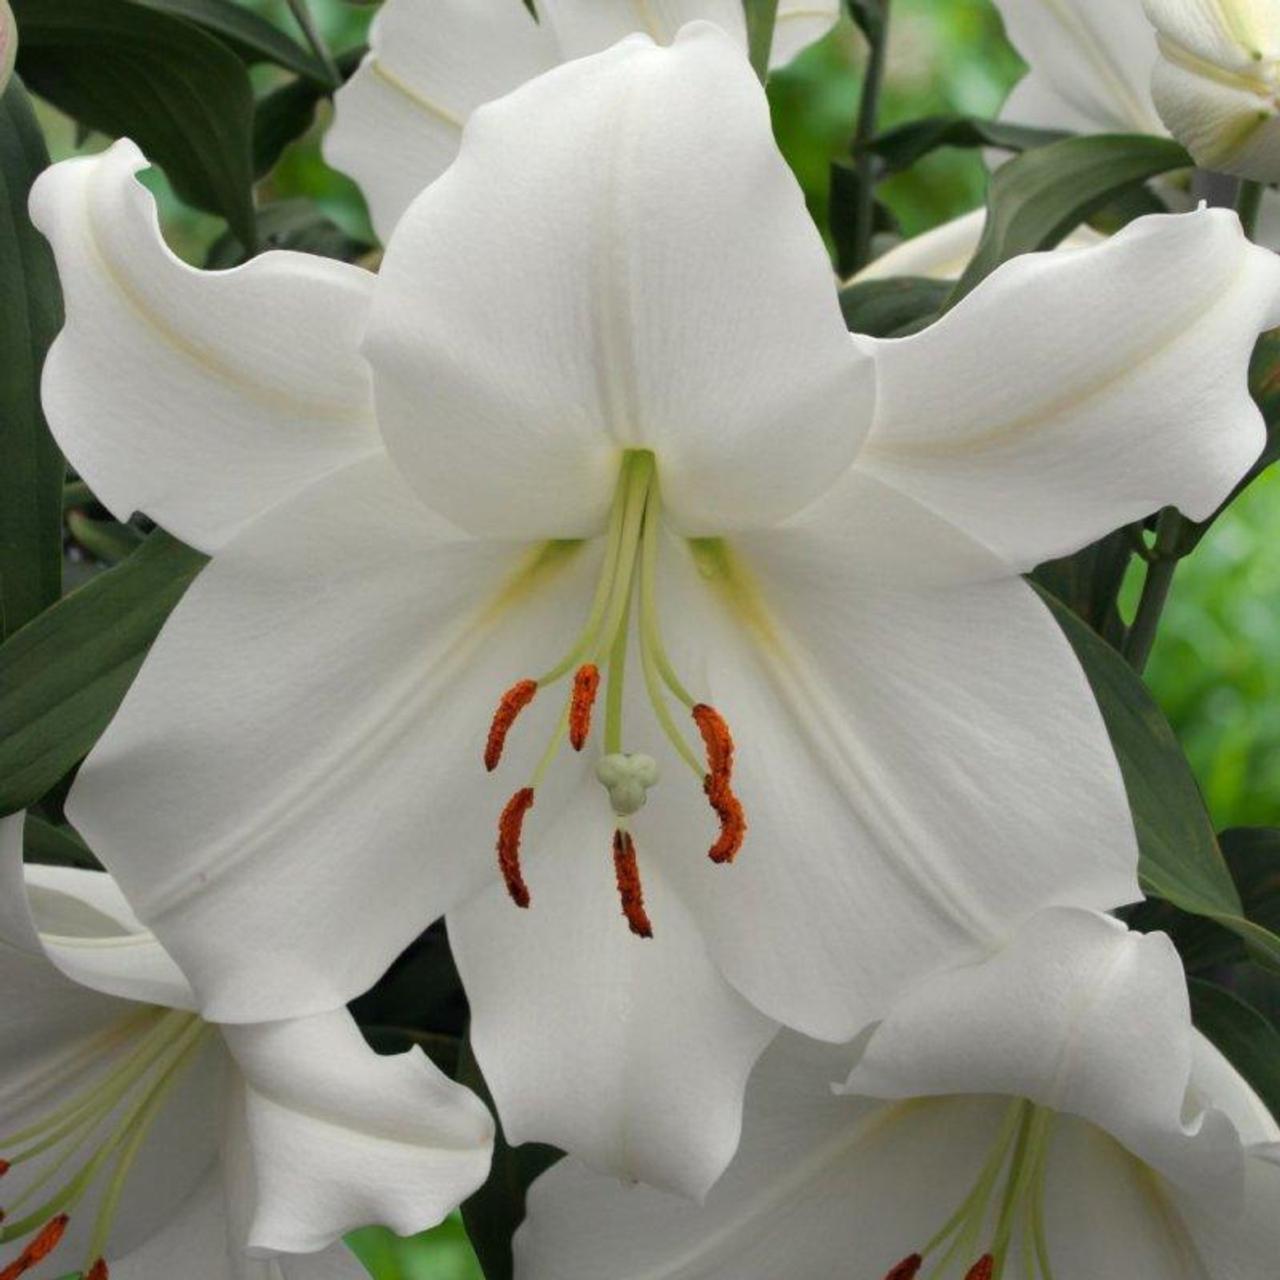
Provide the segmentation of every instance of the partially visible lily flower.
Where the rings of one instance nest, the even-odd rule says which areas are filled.
[[[742,0],[538,0],[539,22],[521,0],[386,0],[368,34],[370,51],[353,77],[335,95],[336,119],[322,141],[326,161],[355,178],[366,196],[377,232],[385,242],[412,199],[447,168],[457,153],[466,120],[474,109],[567,59],[597,53],[632,33],[646,33],[659,43],[669,43],[684,24],[695,19],[711,20],[728,32],[745,52],[747,33]],[[840,17],[840,0],[780,0],[770,62],[779,67],[828,32]]]
[[[1280,0],[1144,0],[1146,11],[1158,34],[1159,57],[1153,79],[1153,96],[1162,120],[1201,166],[1268,183],[1280,181]]]
[[[15,66],[18,43],[18,34],[15,19],[7,0],[0,0],[0,95],[7,87]]]
[[[1108,916],[1057,908],[1033,919],[990,959],[929,979],[909,993],[876,1030],[850,1075],[851,1054],[785,1033],[764,1055],[749,1086],[742,1148],[701,1207],[651,1189],[628,1187],[568,1159],[542,1176],[529,1191],[527,1219],[515,1238],[516,1280],[771,1280],[780,1275],[889,1280],[1272,1280],[1280,1250],[1280,1168],[1273,1162],[1280,1129],[1245,1081],[1192,1025],[1181,964],[1167,937],[1134,935]]]
[[[731,37],[701,22],[664,48],[641,36],[549,72],[473,115],[457,162],[402,219],[378,276],[306,255],[266,253],[236,272],[201,274],[167,253],[130,143],[55,167],[38,181],[32,213],[55,247],[69,318],[47,361],[43,397],[55,434],[97,495],[118,514],[140,510],[214,557],[170,619],[113,723],[77,776],[67,811],[191,978],[210,1018],[255,1021],[334,1007],[369,987],[427,923],[443,914],[471,1005],[475,1049],[512,1141],[546,1140],[622,1173],[699,1195],[733,1154],[749,1068],[781,1021],[833,1042],[848,1040],[923,973],[977,952],[1047,904],[1109,907],[1139,897],[1132,818],[1104,724],[1068,643],[1021,573],[1168,503],[1207,516],[1255,459],[1265,434],[1244,376],[1257,331],[1280,318],[1280,260],[1248,244],[1227,212],[1145,219],[1096,249],[1010,262],[924,334],[875,344],[846,333],[823,244],[773,140],[765,94]]]
[[[355,1280],[366,1274],[339,1239],[345,1232],[376,1221],[408,1234],[435,1225],[486,1179],[493,1123],[476,1096],[449,1081],[418,1051],[382,1058],[369,1049],[346,1010],[275,1023],[218,1027],[203,1021],[194,992],[163,946],[140,925],[116,883],[104,872],[22,865],[23,817],[0,820],[0,984],[4,993],[5,1030],[0,1065],[0,1278],[41,1280],[74,1272],[89,1280]]]

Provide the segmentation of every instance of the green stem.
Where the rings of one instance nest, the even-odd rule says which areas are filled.
[[[881,20],[869,37],[870,51],[864,79],[853,146],[857,179],[857,197],[854,219],[852,270],[856,273],[870,261],[874,222],[876,158],[868,148],[877,131],[880,97],[886,68],[891,0],[883,0]]]
[[[1166,508],[1159,517],[1156,538],[1137,611],[1125,643],[1125,656],[1136,671],[1142,673],[1145,669],[1153,647],[1161,615],[1167,601],[1178,562],[1176,547],[1183,519],[1174,508]]]
[[[748,33],[748,49],[749,59],[762,84],[767,80],[777,14],[778,0],[746,0],[745,11]]]
[[[1246,180],[1241,182],[1236,202],[1236,209],[1245,233],[1251,240],[1255,238],[1262,199],[1265,185],[1257,181]]]
[[[290,9],[314,55],[323,67],[333,89],[340,87],[343,82],[343,78],[323,36],[317,26],[311,13],[306,0],[287,0]]]

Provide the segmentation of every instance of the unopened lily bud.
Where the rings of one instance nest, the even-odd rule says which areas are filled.
[[[1158,34],[1160,56],[1153,73],[1152,94],[1164,123],[1202,167],[1265,182],[1280,180],[1280,0],[1144,0],[1147,13]]]
[[[7,0],[0,0],[0,94],[6,90],[15,65],[18,41],[16,21]]]

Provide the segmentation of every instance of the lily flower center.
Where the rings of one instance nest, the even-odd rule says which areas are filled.
[[[1055,1112],[1021,1099],[1010,1104],[985,1161],[972,1186],[952,1216],[927,1243],[891,1268],[884,1280],[1000,1280],[1005,1276],[1009,1253],[1015,1242],[1020,1244],[1025,1280],[1052,1280],[1045,1228],[1044,1194],[1047,1159],[1051,1147]]]
[[[606,530],[604,561],[584,625],[562,659],[540,676],[519,680],[501,696],[490,727],[483,761],[488,771],[498,768],[507,737],[519,715],[541,691],[566,681],[569,687],[561,717],[529,780],[508,801],[498,821],[497,858],[510,896],[518,907],[528,907],[532,899],[521,870],[520,845],[525,818],[566,739],[574,751],[582,751],[590,738],[597,694],[605,681],[604,721],[596,773],[616,821],[613,848],[616,879],[624,917],[634,935],[648,938],[653,931],[645,906],[630,819],[646,804],[648,793],[659,781],[658,765],[651,755],[627,750],[624,734],[624,694],[633,607],[637,612],[636,640],[645,690],[658,726],[701,786],[721,828],[708,856],[716,863],[731,863],[742,846],[748,824],[732,783],[734,744],[727,722],[713,707],[694,698],[676,672],[664,645],[657,610],[657,573],[662,512],[655,458],[647,449],[624,453]],[[672,701],[685,707],[702,739],[703,755],[694,750],[672,713]]]
[[[25,1165],[33,1171],[22,1192],[0,1212],[0,1245],[26,1240],[19,1254],[0,1270],[0,1280],[17,1280],[49,1256],[61,1242],[73,1212],[91,1190],[100,1188],[97,1212],[82,1272],[86,1280],[108,1280],[107,1246],[122,1194],[134,1163],[168,1095],[198,1056],[212,1030],[196,1014],[150,1007],[83,1044],[26,1086],[32,1108],[43,1113],[29,1127],[0,1137],[0,1178]],[[55,1101],[70,1093],[68,1101]]]

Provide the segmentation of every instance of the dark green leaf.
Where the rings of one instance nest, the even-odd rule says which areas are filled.
[[[67,517],[67,526],[72,538],[94,558],[108,564],[117,563],[136,551],[144,540],[144,535],[135,527],[113,520],[99,520],[91,518],[79,511],[71,511]]]
[[[863,176],[855,165],[845,160],[835,160],[830,166],[829,222],[836,249],[836,269],[841,278],[852,274],[860,267],[858,236],[857,231]],[[893,214],[883,202],[873,198],[871,209],[871,233],[899,233],[899,228]],[[866,176],[874,189],[879,172],[874,171]]]
[[[1123,626],[1117,607],[1117,600],[1135,547],[1128,529],[1121,529],[1074,554],[1039,566],[1032,575],[1033,580],[1067,605],[1095,631],[1114,643],[1123,636]]]
[[[435,924],[426,930],[397,960],[377,984],[350,1004],[350,1012],[362,1026],[387,1026],[412,1027],[425,1031],[461,1036],[466,1028],[467,1007],[462,985],[454,964],[443,925]]]
[[[61,596],[61,518],[62,458],[48,430],[40,405],[39,382],[45,354],[62,323],[61,295],[52,253],[27,216],[27,200],[33,180],[49,162],[43,139],[22,86],[15,78],[0,99],[0,300],[0,500],[0,639],[12,633]]]
[[[461,1049],[461,1041],[455,1037],[398,1026],[362,1026],[361,1030],[366,1041],[375,1052],[384,1056],[395,1056],[419,1047],[440,1071],[451,1078],[456,1077]]]
[[[89,582],[16,632],[0,648],[0,813],[14,812],[35,802],[84,757],[113,716],[161,625],[205,562],[205,557],[157,530],[133,556]]]
[[[260,207],[257,217],[259,241],[263,249],[286,249],[352,262],[371,250],[374,246],[348,235],[308,200],[298,199]],[[220,238],[210,249],[205,266],[215,270],[235,267],[248,259],[237,238],[228,234]]]
[[[1026,152],[995,171],[990,183],[984,233],[973,260],[956,287],[952,303],[963,297],[1002,263],[1020,254],[1053,248],[1076,227],[1130,189],[1154,177],[1193,164],[1183,147],[1170,139],[1144,135],[1097,135],[1067,138]]]
[[[952,287],[951,282],[918,277],[898,277],[870,280],[845,286],[840,292],[840,304],[849,331],[876,337],[902,336],[924,327],[937,315]]]
[[[129,0],[14,0],[22,35],[18,65],[32,88],[74,118],[112,136],[129,136],[165,171],[178,194],[192,204],[222,215],[246,244],[253,243],[252,157],[253,93],[244,63],[223,43],[186,20]]]
[[[78,835],[70,827],[54,825],[32,814],[27,814],[24,825],[24,857],[26,861],[46,865],[76,867],[86,869],[100,869],[100,864]]]
[[[762,82],[767,78],[779,0],[743,0],[746,18],[750,61]]]
[[[333,88],[329,76],[311,52],[297,43],[283,31],[252,10],[230,0],[135,0],[135,2],[188,20],[218,38],[247,63],[270,62],[327,88]]]
[[[1280,934],[1280,828],[1234,828],[1223,831],[1220,836],[1221,846],[1243,900],[1246,915],[1256,923],[1276,934]]]
[[[933,116],[907,123],[881,133],[868,144],[868,149],[878,156],[887,174],[907,169],[937,149],[945,147],[966,148],[991,147],[1018,152],[1046,145],[1070,136],[1062,131],[1037,129],[969,116]]]
[[[464,1203],[462,1211],[467,1232],[487,1280],[513,1280],[512,1237],[524,1219],[527,1190],[533,1181],[561,1158],[562,1153],[549,1146],[533,1143],[513,1148],[507,1144],[499,1123],[490,1175],[483,1187]],[[468,1039],[464,1044],[460,1060],[458,1080],[473,1089],[496,1115],[492,1097],[476,1062]]]
[[[1211,983],[1193,979],[1189,982],[1193,1017],[1196,1026],[1223,1054],[1249,1083],[1274,1116],[1280,1117],[1280,1032],[1257,1010],[1235,995]]]
[[[256,107],[253,131],[253,152],[254,172],[260,178],[273,168],[286,147],[306,133],[313,125],[317,104],[324,94],[310,82],[298,79],[278,88],[260,98]]]
[[[846,6],[854,22],[862,32],[870,44],[876,43],[883,38],[887,13],[886,0],[846,0]]]
[[[1120,765],[1134,819],[1140,850],[1140,877],[1146,891],[1190,913],[1212,919],[1245,939],[1255,959],[1280,969],[1280,938],[1245,917],[1242,903],[1221,851],[1198,787],[1172,729],[1140,679],[1124,659],[1060,601],[1041,591],[1082,665],[1097,700]]]

